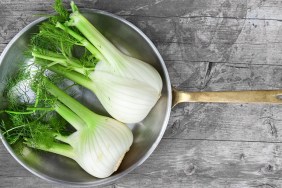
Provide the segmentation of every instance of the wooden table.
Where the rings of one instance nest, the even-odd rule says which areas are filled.
[[[117,0],[76,0],[78,6],[105,10],[123,17],[135,24],[154,42],[162,55],[168,68],[173,85],[179,89],[194,91],[276,89],[282,88],[282,0],[238,0],[234,1],[224,0]],[[157,149],[145,163],[128,175],[107,187],[237,187],[275,188],[282,186],[282,105],[228,104],[198,104],[181,104],[173,109],[167,130]],[[13,36],[29,23],[37,18],[33,15],[52,12],[52,0],[0,0],[0,53]],[[51,184],[36,177],[19,165],[7,152],[1,143],[0,146],[0,187],[64,187],[60,185]]]

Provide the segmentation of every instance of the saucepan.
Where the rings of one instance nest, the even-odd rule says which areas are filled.
[[[168,72],[165,64],[157,49],[144,33],[140,31],[137,27],[124,19],[112,14],[102,11],[84,9],[80,11],[113,43],[121,50],[125,53],[134,57],[140,59],[153,65],[160,72],[163,82],[163,86],[162,95],[158,102],[148,115],[142,122],[128,125],[131,128],[134,135],[134,142],[130,150],[126,155],[118,171],[108,178],[100,179],[91,176],[84,172],[73,160],[56,155],[28,148],[24,148],[22,152],[17,152],[17,146],[9,145],[3,136],[0,137],[5,147],[18,163],[37,176],[49,181],[70,185],[79,186],[91,186],[107,184],[116,180],[127,174],[143,163],[152,153],[155,149],[160,141],[166,129],[170,115],[172,107],[181,102],[228,102],[251,103],[281,103],[279,96],[282,91],[246,91],[202,92],[189,92],[178,91],[172,88]],[[3,93],[5,83],[6,79],[14,74],[18,68],[18,64],[29,60],[25,55],[31,35],[38,31],[38,25],[47,18],[40,18],[27,26],[17,34],[7,46],[0,57],[0,109],[5,107]],[[87,105],[96,112],[104,115],[108,115],[94,95],[86,90],[83,90],[79,98],[83,103]]]

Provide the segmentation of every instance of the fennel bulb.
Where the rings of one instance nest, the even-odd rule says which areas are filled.
[[[73,126],[77,131],[68,136],[63,136],[58,133],[54,133],[56,139],[64,143],[57,143],[55,142],[49,145],[49,146],[43,143],[37,142],[38,143],[30,142],[27,138],[26,144],[31,147],[54,153],[68,157],[74,160],[89,174],[99,178],[104,178],[109,176],[118,169],[125,154],[129,149],[133,141],[133,135],[130,129],[124,124],[114,119],[96,114],[65,93],[60,89],[45,78],[44,81],[46,90],[59,100],[54,105],[54,110]]]
[[[70,16],[70,20],[67,23],[67,25],[76,27],[84,36],[100,53],[102,57],[101,60],[108,64],[104,66],[104,71],[108,71],[109,73],[121,76],[126,78],[140,81],[145,83],[149,85],[154,89],[160,94],[162,87],[162,81],[160,76],[156,69],[149,64],[140,60],[126,55],[119,50],[106,38],[79,12],[76,6],[72,0],[71,5],[73,12]]]
[[[47,52],[39,52],[43,49],[36,50],[36,44],[31,54],[38,60],[37,63],[42,65],[49,69],[66,77],[94,92],[107,112],[114,118],[125,123],[134,123],[142,121],[148,114],[157,102],[161,95],[161,91],[163,86],[162,80],[156,69],[151,65],[140,60],[126,55],[121,52],[92,25],[78,10],[73,1],[71,5],[73,13],[69,16],[70,20],[64,24],[57,22],[55,26],[48,26],[48,28],[42,29],[39,34],[43,37],[53,37],[53,40],[61,39],[68,43],[73,39],[73,44],[85,47],[98,61],[95,67],[86,68],[80,65],[77,60],[64,52],[60,55]],[[57,28],[61,30],[63,36],[54,37],[54,33],[58,34]],[[75,26],[82,34],[78,33],[68,26]],[[50,63],[40,61],[40,59],[51,61]],[[65,39],[68,34],[71,38]]]

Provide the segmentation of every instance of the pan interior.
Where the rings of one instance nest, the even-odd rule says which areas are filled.
[[[119,169],[111,177],[104,179],[98,179],[89,175],[85,172],[72,160],[61,156],[27,148],[25,148],[22,156],[15,152],[15,146],[9,146],[4,139],[3,142],[10,153],[14,156],[16,160],[33,173],[45,179],[57,182],[81,185],[95,185],[109,182],[127,173],[142,163],[151,153],[155,148],[160,140],[165,130],[170,112],[171,98],[171,90],[167,71],[161,58],[152,43],[136,28],[127,22],[113,15],[104,12],[93,10],[84,10],[83,13],[107,38],[126,54],[142,60],[151,64],[159,71],[163,80],[163,85],[162,96],[156,105],[149,114],[142,122],[128,125],[131,128],[134,135],[134,142],[130,150],[126,155]],[[28,47],[30,36],[34,33],[38,31],[38,25],[42,20],[34,22],[21,31],[11,42],[4,51],[0,59],[0,101],[4,101],[3,92],[6,80],[15,73],[20,63],[30,61],[24,54]],[[108,115],[93,93],[85,89],[82,89],[78,99],[87,106],[97,113],[104,115]]]

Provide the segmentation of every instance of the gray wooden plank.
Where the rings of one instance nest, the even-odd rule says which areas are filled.
[[[282,5],[281,1],[273,0],[264,1],[260,0],[240,0],[236,1],[220,0],[213,0],[209,1],[201,0],[196,1],[190,0],[183,1],[181,0],[147,0],[133,1],[123,0],[117,1],[113,0],[109,1],[97,0],[93,1],[89,0],[77,0],[76,2],[79,7],[86,8],[93,8],[100,9],[112,12],[116,14],[125,15],[130,15],[152,17],[227,17],[237,19],[260,19],[281,20],[282,17],[280,11]],[[1,9],[3,9],[2,15],[8,15],[10,11],[14,14],[19,14],[26,11],[40,11],[51,10],[52,1],[36,0],[19,1],[7,0],[1,0],[0,5]],[[67,6],[69,1],[64,1]]]
[[[280,89],[282,86],[281,79],[282,81],[282,67],[279,65],[271,65],[273,66],[265,65],[239,64],[223,63],[206,62],[172,61],[166,61],[166,63],[171,80],[172,85],[183,90],[198,91],[215,91],[238,90],[261,90]]]
[[[223,0],[215,1],[217,0],[210,1],[208,2],[203,0],[195,1],[189,0],[185,1],[177,0],[160,0],[152,1],[148,0],[134,1],[123,0],[119,1],[103,1],[95,0],[97,1],[85,0],[79,0],[75,2],[79,7],[88,8],[93,8],[105,10],[118,14],[129,15],[147,16],[162,17],[166,17],[189,16],[190,13],[193,16],[216,16],[220,12],[224,12],[224,16],[233,17],[240,17],[244,18],[248,9],[246,0],[242,0],[234,2],[230,2]],[[4,8],[4,6],[13,11],[21,10],[19,11],[34,10],[44,10],[49,9],[52,4],[52,1],[35,0],[19,1],[11,1],[3,0],[0,5]],[[255,1],[249,6],[253,6],[259,3],[259,1]],[[65,1],[66,6],[69,1]],[[30,6],[26,6],[27,3]]]
[[[273,181],[280,179],[281,167],[281,144],[255,143],[241,142],[203,141],[195,140],[163,139],[156,151],[145,163],[133,172],[141,179],[134,178],[131,182],[140,185],[154,185],[154,187],[233,187],[231,186],[253,187],[268,183],[280,186]]]
[[[143,30],[148,37],[154,42],[165,60],[194,61],[224,62],[242,64],[273,64],[280,65],[282,56],[282,44],[281,27],[282,22],[275,20],[239,20],[227,18],[195,17],[197,18],[167,18],[123,16]],[[8,43],[12,38],[17,33],[25,26],[36,18],[29,15],[37,12],[29,13],[13,16],[5,16],[0,21],[0,52],[2,52],[6,43]]]
[[[282,183],[280,179],[264,178],[255,179],[249,178],[248,180],[244,180],[237,178],[228,178],[230,179],[222,178],[198,177],[188,177],[182,178],[174,176],[170,177],[160,178],[157,177],[151,178],[150,175],[136,174],[130,174],[123,178],[124,182],[114,184],[113,186],[119,188],[127,188],[136,187],[141,188],[145,187],[162,188],[172,188],[170,187],[179,188],[281,188]]]
[[[210,1],[200,0],[197,1],[189,0],[184,1],[180,0],[156,0],[152,1],[150,0],[130,1],[126,0],[114,1],[105,1],[97,0],[93,1],[89,0],[78,0],[76,2],[79,7],[100,9],[112,12],[116,14],[125,15],[130,15],[156,17],[226,17],[244,19],[282,19],[279,10],[281,6],[280,1],[273,0],[269,1],[253,0],[240,0],[236,1],[220,0],[214,0]],[[15,11],[16,10],[24,11],[29,10],[42,10],[51,9],[52,1],[35,0],[19,1],[2,0],[0,5],[3,7],[6,6],[11,10]],[[70,1],[65,1],[66,5]],[[29,7],[25,5],[29,3]]]
[[[281,143],[282,140],[281,135],[282,124],[281,113],[282,115],[281,105],[261,105],[239,104],[186,104],[182,104],[174,109],[166,132],[163,138],[186,139],[214,140],[223,141],[237,141],[256,142]]]
[[[275,187],[279,187],[281,182],[281,158],[282,156],[281,143],[272,143],[221,141],[193,140],[177,139],[163,139],[157,149],[146,162],[131,173],[113,184],[116,187],[208,187],[262,187],[268,184]],[[47,183],[20,169],[13,159],[7,155],[2,155],[6,153],[0,145],[0,154],[9,165],[10,168],[15,170],[9,174],[4,174],[0,187],[12,187],[16,186],[25,187],[35,187],[40,185],[40,187],[64,187]],[[0,162],[1,169],[5,169],[6,166]],[[3,172],[0,170],[1,177]]]
[[[281,59],[282,39],[280,34],[281,32],[281,22],[277,21],[251,20],[238,20],[223,18],[181,18],[167,19],[153,18],[148,21],[138,18],[140,20],[129,19],[142,29],[154,42],[165,60],[201,61],[218,62],[224,62],[242,64],[281,64]]]

